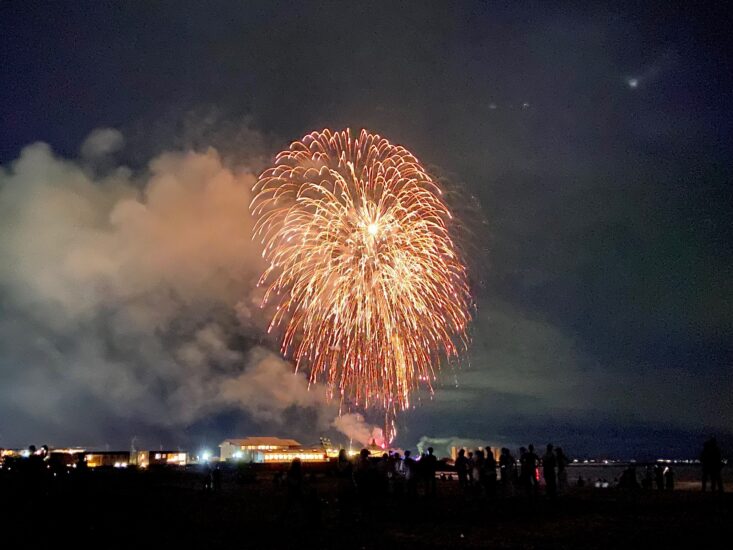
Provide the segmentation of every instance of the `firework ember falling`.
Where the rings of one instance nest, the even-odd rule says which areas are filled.
[[[274,166],[263,172],[255,186],[251,209],[256,220],[255,237],[263,240],[263,256],[269,263],[259,282],[267,287],[263,302],[277,304],[269,329],[283,328],[281,353],[294,359],[297,369],[307,370],[311,382],[326,382],[330,397],[357,407],[376,406],[385,412],[387,439],[394,435],[394,416],[409,406],[411,393],[422,385],[430,391],[438,368],[466,348],[470,298],[465,266],[450,234],[451,215],[438,185],[409,151],[363,129],[356,139],[348,129],[337,133],[326,130],[309,134],[277,155]]]

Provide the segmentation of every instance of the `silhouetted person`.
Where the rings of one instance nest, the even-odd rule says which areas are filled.
[[[561,447],[557,447],[555,451],[557,470],[558,491],[561,493],[565,491],[567,487],[567,472],[566,468],[569,463],[569,459],[567,457],[564,453]]]
[[[405,494],[406,474],[404,462],[399,453],[395,452],[393,456],[394,463],[393,474],[393,490],[396,497],[400,498]]]
[[[30,445],[28,449],[28,457],[23,460],[23,469],[26,487],[29,495],[33,495],[32,499],[35,498],[35,494],[39,491],[43,474],[43,459],[37,451],[35,445]]]
[[[371,477],[371,464],[369,460],[370,452],[365,448],[361,450],[356,462],[354,469],[354,477],[360,501],[363,506],[367,505],[370,501],[372,489],[370,485]]]
[[[492,498],[496,495],[497,477],[496,467],[497,467],[496,459],[494,458],[494,454],[491,448],[487,446],[486,451],[486,456],[484,459],[482,468],[481,477],[487,497]]]
[[[390,474],[391,465],[388,453],[384,452],[376,464],[375,472],[376,476],[376,485],[378,492],[382,497],[388,494],[389,490]]]
[[[499,460],[500,479],[502,488],[502,492],[506,497],[511,491],[511,484],[513,483],[516,473],[516,464],[515,459],[508,448],[502,448]]]
[[[301,459],[296,457],[292,461],[287,476],[286,485],[287,483],[287,492],[288,498],[291,503],[300,502],[303,495],[303,484],[304,482]]]
[[[520,474],[521,482],[525,489],[526,493],[529,497],[534,497],[537,493],[538,484],[537,475],[537,469],[538,457],[534,452],[534,447],[531,443],[526,451],[523,447],[519,451],[523,451],[520,457]]]
[[[543,469],[543,475],[545,480],[547,496],[554,499],[557,495],[557,487],[556,472],[557,462],[553,444],[548,444],[546,448],[546,452],[542,459]]]
[[[619,479],[618,486],[619,488],[628,489],[638,489],[639,487],[638,481],[636,475],[636,470],[635,465],[631,464],[624,470]]]
[[[351,462],[348,458],[346,450],[340,449],[336,464],[337,486],[337,495],[341,514],[345,515],[350,508],[353,501],[354,488],[353,467]]]
[[[29,473],[38,473],[41,467],[42,459],[37,450],[35,445],[30,445],[28,449],[27,466]]]
[[[656,488],[660,491],[664,489],[664,484],[663,469],[660,463],[656,463],[654,466],[654,472]]]
[[[586,487],[585,486],[586,482],[585,481],[581,474],[576,481],[576,486],[580,488]]]
[[[407,492],[407,496],[410,501],[414,501],[417,495],[417,480],[418,474],[416,461],[411,456],[411,451],[406,450],[404,454],[404,459],[403,463],[405,468],[405,476]]]
[[[474,481],[473,476],[474,453],[470,451],[468,451],[466,456],[467,460],[467,485],[472,486]]]
[[[428,446],[427,453],[423,459],[425,463],[426,489],[426,495],[431,496],[436,496],[436,482],[437,462],[437,458],[434,454],[434,449]]]
[[[468,475],[469,463],[467,458],[465,455],[465,449],[460,449],[457,457],[455,461],[455,467],[457,474],[460,486],[465,489],[468,483]]]
[[[651,466],[647,466],[645,470],[645,475],[642,481],[642,489],[649,490],[653,489],[654,481],[653,470]]]
[[[317,525],[320,521],[320,509],[318,500],[315,491],[309,489],[305,481],[305,476],[302,467],[301,459],[296,457],[292,461],[287,474],[286,483],[287,490],[286,507],[284,511],[284,519],[288,522],[293,523],[302,521],[304,525],[311,526]]]
[[[213,468],[211,475],[211,481],[212,491],[217,493],[220,492],[222,484],[222,471],[220,465],[217,464],[215,468]]]
[[[664,475],[664,484],[666,490],[674,490],[674,473],[673,469],[668,465],[664,470],[663,477]]]
[[[483,472],[484,454],[483,450],[477,449],[471,458],[470,469],[470,479],[472,480],[474,491],[477,495],[480,494],[483,486],[483,480],[482,476]]]
[[[723,492],[722,475],[721,477],[722,467],[722,454],[716,439],[713,437],[705,443],[700,457],[702,468],[702,491],[705,492],[708,479],[710,480],[712,492]]]

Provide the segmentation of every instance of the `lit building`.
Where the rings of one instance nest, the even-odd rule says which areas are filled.
[[[238,460],[257,463],[278,463],[289,462],[298,457],[302,462],[328,462],[327,452],[322,448],[305,449],[299,442],[292,439],[284,439],[273,437],[250,437],[241,439],[226,439],[220,446],[220,454],[221,460]]]
[[[123,468],[127,467],[130,462],[130,453],[123,451],[86,451],[84,454],[86,464],[88,468],[107,467],[112,467]]]
[[[187,453],[180,451],[137,451],[133,456],[134,461],[132,463],[136,465],[140,468],[147,468],[153,466],[185,466],[187,463]]]
[[[0,466],[4,464],[6,458],[10,460],[17,458],[21,456],[21,450],[5,449],[0,449]]]

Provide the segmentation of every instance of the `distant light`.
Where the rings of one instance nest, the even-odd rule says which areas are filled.
[[[628,80],[627,78],[627,83],[629,87],[629,88],[634,89],[638,87],[639,83],[639,82],[638,78],[629,78]]]
[[[207,462],[211,459],[212,455],[213,454],[209,451],[207,450],[204,450],[201,454],[202,459],[206,462]]]

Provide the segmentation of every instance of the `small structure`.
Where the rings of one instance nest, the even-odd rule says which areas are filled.
[[[86,451],[84,454],[87,468],[110,467],[125,468],[130,464],[130,452],[122,451]]]
[[[134,456],[134,464],[141,468],[145,468],[159,466],[185,466],[187,463],[187,453],[182,451],[137,451]]]

